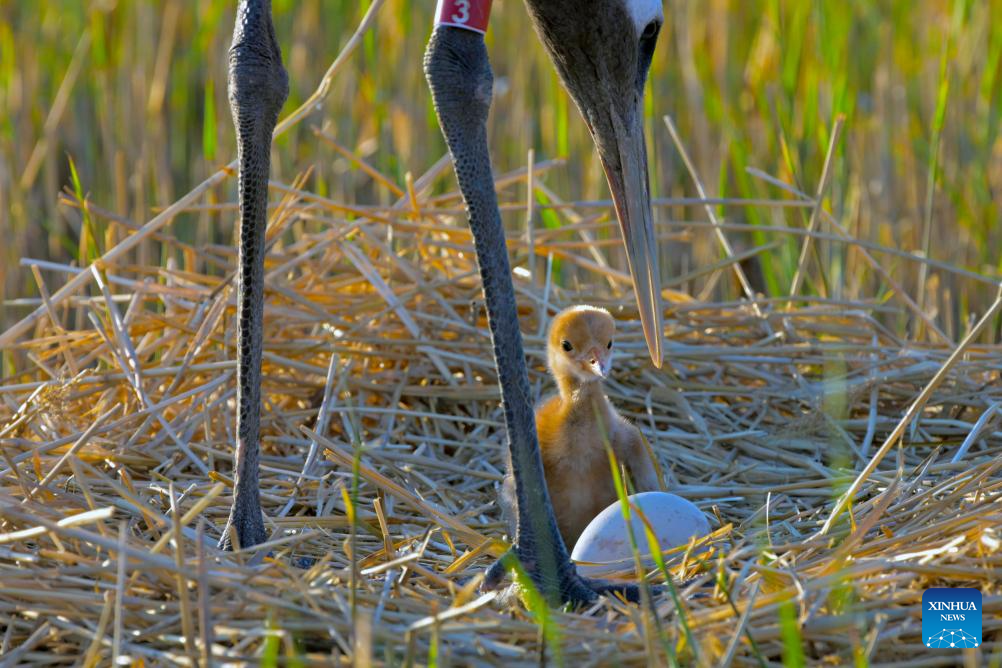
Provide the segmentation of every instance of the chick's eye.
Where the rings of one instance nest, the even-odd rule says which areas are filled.
[[[607,349],[611,349],[612,345],[612,341],[610,340],[607,344]]]
[[[572,345],[569,341],[565,340],[564,339],[561,343],[563,350],[569,352],[573,350],[573,346]]]
[[[641,35],[641,40],[649,40],[655,37],[658,33],[660,28],[660,24],[655,20],[651,20],[645,27]]]

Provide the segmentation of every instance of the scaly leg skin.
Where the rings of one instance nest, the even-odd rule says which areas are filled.
[[[288,95],[288,82],[272,22],[270,0],[241,0],[238,8],[232,45],[229,52],[229,100],[236,130],[239,161],[240,242],[239,252],[238,297],[237,441],[234,470],[235,489],[231,512],[220,541],[220,548],[231,548],[231,529],[235,531],[240,547],[251,547],[267,540],[260,504],[259,487],[259,447],[263,318],[263,274],[265,233],[267,221],[267,194],[272,136],[280,110]]]
[[[482,34],[440,25],[433,31],[423,62],[439,120],[454,163],[457,179],[467,208],[483,284],[507,430],[509,470],[514,480],[514,493],[510,501],[516,527],[513,552],[536,587],[551,604],[580,604],[593,602],[597,596],[617,590],[633,601],[639,598],[636,586],[587,581],[578,575],[557,528],[545,482],[538,444],[507,248],[495,192],[486,133],[486,123],[491,100],[493,79]],[[505,566],[499,562],[489,569],[486,582],[496,585],[503,579]]]
[[[518,559],[516,549],[512,548],[491,565],[485,573],[481,588],[485,591],[497,591],[503,588],[506,574],[514,569],[517,559],[539,591],[548,593],[546,598],[551,605],[568,604],[575,607],[592,603],[601,595],[617,595],[632,603],[639,603],[641,599],[639,586],[635,584],[583,578],[577,574],[572,564],[568,562],[571,573],[559,576],[550,582],[540,580],[540,574],[526,567],[527,562]],[[510,589],[501,594],[500,600],[507,601],[513,595],[519,595],[518,585],[514,584]],[[656,595],[661,593],[661,587],[651,587],[652,594]]]
[[[517,535],[517,501],[514,476],[508,473],[503,480],[499,492],[498,502],[502,512],[502,516],[510,536]],[[521,562],[516,553],[515,549],[511,549],[490,566],[485,574],[481,588],[485,591],[497,591],[502,589],[506,575],[514,568],[516,560]],[[640,601],[640,592],[636,585],[625,583],[614,583],[596,580],[590,580],[585,584],[597,594],[620,594],[627,600],[635,603]],[[595,597],[587,592],[568,592],[562,600],[575,600],[581,602],[591,602]],[[517,585],[513,585],[511,589],[501,594],[501,600],[506,601],[518,594]],[[567,582],[568,586],[573,587],[577,585],[573,582]],[[525,550],[524,541],[521,545]],[[523,562],[522,569],[526,568]]]

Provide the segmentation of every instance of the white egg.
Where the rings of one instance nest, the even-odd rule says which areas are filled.
[[[571,559],[577,563],[578,573],[590,577],[633,568],[633,555],[620,503],[618,499],[592,520],[581,535],[573,548]],[[691,538],[698,538],[710,533],[709,523],[703,513],[692,503],[676,495],[662,492],[644,492],[628,497],[633,505],[640,509],[655,532],[661,551],[688,544]],[[631,508],[631,522],[638,549],[646,567],[651,568],[654,564],[642,521]]]

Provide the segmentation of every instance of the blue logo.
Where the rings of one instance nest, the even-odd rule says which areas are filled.
[[[930,648],[972,648],[980,646],[982,639],[982,596],[979,590],[972,588],[931,588],[924,591],[922,598],[922,624],[923,644]]]

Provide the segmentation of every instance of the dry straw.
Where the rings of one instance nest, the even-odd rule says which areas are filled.
[[[232,248],[185,248],[165,225],[232,174],[222,170],[82,271],[51,264],[40,268],[73,277],[51,296],[46,289],[34,313],[0,337],[0,345],[26,369],[0,383],[0,666],[125,662],[160,665],[305,659],[368,663],[512,665],[559,658],[568,665],[649,664],[759,665],[803,655],[835,665],[861,661],[892,664],[922,655],[927,665],[952,664],[955,655],[925,655],[920,644],[920,594],[928,586],[976,586],[985,594],[985,644],[969,658],[979,664],[997,651],[999,548],[999,349],[987,328],[999,304],[962,343],[902,341],[887,323],[917,307],[901,285],[888,281],[893,300],[808,298],[706,303],[669,293],[667,372],[649,366],[626,274],[593,250],[616,237],[607,204],[562,202],[543,183],[548,162],[497,177],[505,209],[524,208],[524,184],[532,183],[571,225],[511,236],[517,290],[534,388],[546,390],[542,327],[559,308],[584,298],[610,308],[619,320],[618,355],[609,396],[646,433],[673,491],[698,503],[715,521],[709,551],[668,554],[683,608],[664,595],[644,609],[607,599],[586,610],[552,612],[549,646],[529,611],[503,609],[475,589],[482,570],[504,546],[494,491],[502,475],[502,422],[473,248],[456,192],[428,195],[449,164],[444,158],[420,178],[396,185],[385,175],[369,174],[399,195],[398,205],[383,209],[341,206],[294,184],[275,183],[266,276],[262,498],[272,540],[260,550],[221,554],[214,546],[231,501],[235,346]],[[810,209],[810,230],[773,228],[775,238],[829,243],[842,242],[866,264],[886,249],[857,243],[814,200],[801,194],[772,201],[686,200],[710,213],[710,224],[660,222],[662,236],[712,232],[725,250],[718,264],[687,276],[716,282],[775,244],[736,255],[725,237],[742,225],[717,218],[710,205]],[[155,232],[180,252],[185,264],[147,268],[130,264],[128,250]],[[378,10],[378,1],[309,104],[314,106]],[[554,258],[584,291],[560,287],[553,279]]]

